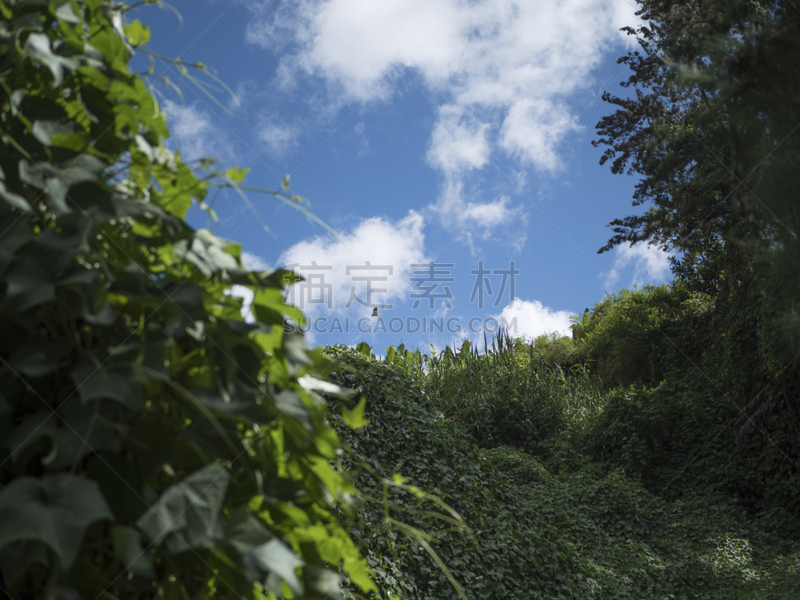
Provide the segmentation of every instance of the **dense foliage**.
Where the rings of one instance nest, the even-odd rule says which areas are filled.
[[[800,387],[796,183],[800,13],[788,0],[641,0],[640,50],[621,59],[633,69],[626,97],[605,96],[618,110],[599,122],[600,140],[614,171],[640,175],[634,202],[650,206],[646,213],[617,221],[610,245],[647,240],[676,250],[674,284],[612,294],[575,320],[572,337],[544,336],[528,343],[499,338],[478,352],[468,344],[436,354],[391,347],[379,361],[367,346],[311,351],[300,335],[284,332],[286,319],[303,322],[302,313],[283,302],[284,286],[296,278],[286,271],[254,273],[242,267],[239,246],[186,225],[185,213],[215,186],[237,186],[245,172],[194,171],[164,146],[168,126],[143,78],[130,71],[129,60],[150,34],[125,5],[111,0],[0,0],[0,448],[0,593],[17,598],[327,598],[341,596],[339,574],[346,575],[345,597],[418,598],[800,598]],[[253,292],[252,319],[244,320],[234,284]],[[354,399],[322,375],[364,395]]]
[[[429,357],[404,349],[389,348],[385,361],[377,360],[364,344],[357,350],[338,346],[327,350],[342,361],[333,373],[337,381],[361,390],[367,399],[364,415],[370,424],[356,431],[337,425],[348,450],[343,462],[360,474],[355,481],[365,500],[351,521],[353,535],[375,571],[381,598],[438,599],[463,597],[481,599],[586,598],[642,599],[649,598],[797,598],[800,573],[800,548],[790,532],[770,530],[763,521],[754,521],[726,495],[701,489],[671,501],[660,498],[613,466],[615,459],[628,470],[626,461],[654,456],[646,445],[636,456],[605,456],[606,462],[568,461],[564,448],[538,458],[511,446],[497,446],[489,436],[482,436],[491,448],[480,447],[468,432],[497,426],[491,419],[476,423],[472,402],[479,401],[502,407],[508,419],[524,413],[534,424],[550,422],[553,410],[562,412],[560,421],[573,423],[572,435],[565,436],[574,455],[587,443],[597,445],[594,425],[605,413],[592,412],[577,422],[571,414],[586,407],[579,397],[512,405],[502,383],[546,377],[544,365],[521,361],[511,345],[496,346],[487,353],[458,360],[459,352]],[[642,398],[631,414],[642,415],[623,433],[618,409],[605,409],[618,401],[612,396],[595,397],[617,430],[610,435],[629,453],[636,453],[637,441],[626,444],[624,434],[645,435],[648,412],[648,398]],[[463,404],[450,401],[451,386],[466,362],[477,372],[482,361],[486,374],[499,364],[515,365],[476,386],[457,389]],[[331,400],[333,405],[352,406],[354,401]]]
[[[682,351],[678,354],[638,333],[628,342],[658,360],[658,377],[639,376],[621,364],[610,369],[636,376],[618,382],[659,387],[621,392],[598,426],[600,454],[632,457],[624,438],[652,449],[649,460],[658,464],[664,477],[646,468],[657,490],[670,481],[726,488],[755,513],[777,505],[797,516],[800,485],[800,332],[797,305],[800,287],[796,166],[800,153],[798,88],[800,61],[800,13],[795,2],[782,0],[693,0],[681,3],[658,0],[640,0],[641,26],[627,31],[638,40],[640,48],[619,60],[631,68],[625,96],[604,95],[617,110],[599,121],[597,144],[606,148],[601,162],[610,161],[613,172],[639,175],[633,203],[647,206],[646,212],[612,222],[615,233],[604,250],[621,243],[648,241],[676,250],[673,267],[682,289],[702,300],[703,312],[670,331],[657,327]],[[658,319],[625,316],[623,321],[632,331]],[[705,483],[676,469],[681,463]],[[601,350],[598,363],[615,358]]]
[[[797,101],[800,61],[800,13],[795,2],[784,0],[694,0],[684,3],[642,0],[639,14],[644,24],[628,32],[639,40],[640,48],[619,60],[631,68],[625,96],[604,95],[617,110],[598,122],[598,145],[605,147],[603,162],[610,160],[614,172],[639,175],[633,204],[646,206],[648,211],[612,222],[615,233],[604,250],[621,243],[644,241],[675,249],[674,272],[691,290],[711,294],[716,308],[710,318],[716,338],[715,371],[708,374],[728,396],[751,399],[759,395],[756,410],[770,412],[778,410],[800,424],[800,409],[795,401],[800,373],[796,359],[800,344],[798,308],[800,269],[797,232],[800,222],[796,201],[796,166],[800,150],[800,137],[795,135],[800,112]]]
[[[0,0],[0,411],[0,594],[16,598],[157,598],[336,597],[339,566],[364,590],[373,587],[352,541],[335,516],[354,489],[332,465],[340,440],[326,422],[327,406],[314,391],[322,384],[311,376],[323,362],[320,352],[307,349],[302,336],[282,333],[285,318],[303,322],[301,313],[283,303],[283,286],[295,276],[285,272],[253,273],[242,267],[239,247],[204,231],[193,231],[183,220],[192,202],[201,203],[210,185],[233,185],[244,175],[239,169],[200,177],[163,145],[168,133],[165,119],[143,80],[128,68],[135,47],[148,41],[148,30],[138,21],[126,23],[126,5],[108,0]],[[252,324],[242,320],[240,299],[230,294],[234,283],[254,292]]]

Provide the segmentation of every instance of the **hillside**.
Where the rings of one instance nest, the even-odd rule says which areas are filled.
[[[649,490],[635,473],[612,461],[591,458],[593,426],[609,412],[619,394],[599,391],[585,374],[574,376],[501,343],[480,356],[466,347],[431,357],[391,347],[385,360],[376,359],[364,343],[356,350],[339,346],[326,351],[340,361],[332,379],[364,393],[366,426],[356,430],[345,427],[341,417],[334,417],[347,451],[342,463],[356,475],[356,485],[365,501],[343,520],[376,574],[381,598],[447,599],[610,598],[800,598],[800,546],[787,528],[781,531],[752,516],[738,499],[716,490],[685,487],[668,499]],[[526,441],[512,435],[526,422],[551,425]],[[455,381],[473,384],[456,391],[464,395],[460,403],[451,403],[449,396]],[[487,416],[480,422],[469,406],[478,397]],[[495,432],[478,443],[471,430],[476,427]],[[592,400],[578,407],[581,386]],[[521,448],[538,448],[538,457]],[[787,516],[785,524],[798,522]],[[483,376],[483,387],[474,385]],[[506,396],[492,396],[501,389]],[[496,434],[507,431],[506,440]],[[627,438],[635,446],[635,434]]]

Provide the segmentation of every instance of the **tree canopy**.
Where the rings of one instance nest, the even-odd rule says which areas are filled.
[[[640,47],[618,60],[633,71],[623,86],[630,92],[620,96],[606,93],[603,98],[618,109],[598,122],[596,145],[606,148],[600,163],[610,162],[612,172],[638,175],[633,204],[647,206],[646,212],[611,221],[614,234],[601,252],[621,243],[649,242],[678,251],[674,264],[676,273],[712,292],[733,266],[736,271],[762,251],[795,242],[798,220],[791,194],[793,174],[789,166],[795,163],[800,145],[795,134],[800,113],[797,102],[800,49],[800,15],[796,3],[783,0],[695,0],[680,3],[661,0],[641,0],[638,13],[643,25],[626,31],[637,38]]]

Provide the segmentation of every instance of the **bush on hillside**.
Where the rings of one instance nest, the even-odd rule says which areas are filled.
[[[607,387],[637,385],[652,387],[671,375],[682,376],[688,371],[702,372],[703,352],[713,339],[711,316],[713,301],[710,296],[690,291],[678,284],[657,286],[646,286],[640,290],[629,291],[624,289],[603,299],[588,313],[582,316],[573,326],[574,338],[579,354]]]
[[[358,430],[347,429],[341,416],[332,417],[348,451],[341,461],[351,472],[360,472],[356,482],[364,502],[352,515],[351,532],[376,573],[381,599],[396,597],[418,600],[459,598],[459,589],[471,600],[558,598],[641,600],[645,598],[795,598],[800,559],[796,543],[765,532],[729,502],[711,503],[708,498],[687,496],[674,502],[656,496],[618,470],[601,464],[587,464],[555,475],[538,459],[510,446],[482,450],[464,430],[464,423],[445,418],[434,389],[423,378],[448,384],[443,369],[463,369],[452,361],[423,372],[404,363],[425,360],[416,352],[389,349],[386,361],[378,361],[364,343],[360,351],[340,346],[326,350],[340,361],[332,375],[337,382],[358,389],[366,399],[365,417],[370,423]],[[357,407],[356,400],[330,399],[334,415]],[[361,598],[355,591],[348,598]]]
[[[569,374],[572,370],[585,365],[585,360],[578,346],[571,336],[563,336],[553,333],[539,336],[533,339],[530,343],[532,347],[534,356],[540,359],[549,365],[559,367],[563,369]],[[521,352],[525,352],[527,344],[522,344]]]

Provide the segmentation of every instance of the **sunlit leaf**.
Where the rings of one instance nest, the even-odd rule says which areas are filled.
[[[347,409],[343,408],[342,413],[345,424],[352,429],[359,429],[367,425],[368,421],[364,418],[363,414],[366,406],[366,397],[362,396],[361,400],[358,403],[353,409]]]
[[[144,45],[150,40],[150,32],[149,28],[142,24],[139,20],[136,20],[124,26],[124,29],[127,40],[134,46]]]

